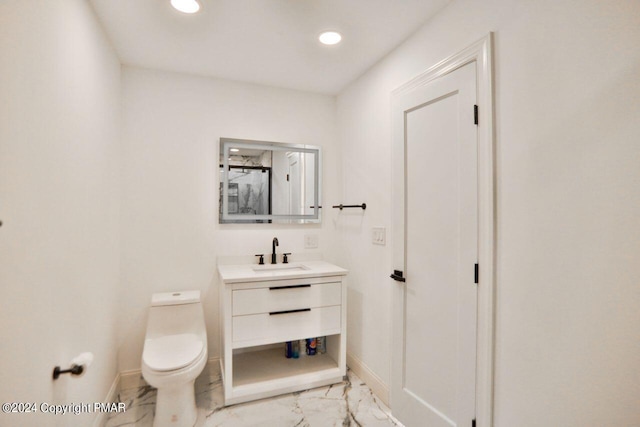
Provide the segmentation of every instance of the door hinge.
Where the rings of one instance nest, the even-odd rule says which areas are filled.
[[[286,177],[287,182],[291,181],[290,180],[290,176],[291,175],[287,174]]]
[[[476,420],[475,417],[472,421],[472,427],[476,427]]]
[[[474,105],[474,124],[477,125],[478,125],[478,105]]]
[[[474,267],[474,283],[477,284],[478,284],[479,278],[479,265],[476,263]]]

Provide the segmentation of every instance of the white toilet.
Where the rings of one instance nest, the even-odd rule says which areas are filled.
[[[207,340],[202,306],[200,300],[200,291],[181,291],[181,292],[153,294],[148,319],[142,361],[142,375],[150,385],[158,389],[154,422],[153,427],[191,427],[195,424],[197,417],[194,386],[195,380],[202,371],[207,361]]]

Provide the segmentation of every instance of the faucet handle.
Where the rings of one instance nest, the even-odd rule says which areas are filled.
[[[264,265],[264,254],[257,254],[254,256],[259,257],[260,257],[259,260],[259,265]]]
[[[283,253],[283,262],[284,264],[288,263],[288,255],[291,255],[291,253]]]

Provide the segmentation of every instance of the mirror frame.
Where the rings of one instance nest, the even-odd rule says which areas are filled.
[[[234,223],[270,223],[276,221],[280,222],[321,223],[320,212],[321,204],[320,200],[321,184],[321,147],[306,145],[232,138],[221,137],[218,164],[220,164],[220,155],[222,155],[222,165],[223,177],[221,181],[222,185],[222,213],[219,219],[219,224]],[[232,214],[228,212],[229,205],[228,201],[229,193],[229,157],[231,148],[263,149],[273,151],[289,151],[314,154],[314,190],[313,213],[308,215],[278,214],[259,215],[241,214]]]

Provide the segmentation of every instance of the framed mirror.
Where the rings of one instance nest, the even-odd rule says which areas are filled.
[[[220,171],[219,223],[266,223],[277,222],[300,223],[320,223],[320,185],[321,155],[319,147],[305,145],[227,138],[220,138]]]

